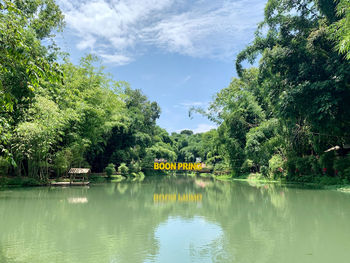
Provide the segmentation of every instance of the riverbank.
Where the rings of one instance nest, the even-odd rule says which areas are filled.
[[[216,180],[229,182],[230,181],[245,181],[251,183],[276,183],[282,185],[299,187],[298,186],[330,190],[334,190],[346,193],[350,193],[350,183],[347,181],[332,177],[323,176],[321,177],[313,177],[316,179],[312,182],[298,181],[294,180],[288,181],[285,177],[277,180],[265,177],[263,175],[256,173],[247,174],[239,177],[235,177],[230,174],[223,175],[203,174],[196,175],[191,173],[186,176],[193,177],[211,177]],[[50,180],[40,181],[34,178],[22,177],[0,177],[0,188],[13,188],[45,186],[50,186],[50,182],[64,182],[68,180],[67,178],[63,178],[56,180]],[[110,182],[114,183],[126,180],[137,181],[141,181],[146,177],[142,176],[137,176],[126,178],[120,175],[113,175],[110,177],[92,174],[88,177],[88,181],[92,184],[101,184]]]
[[[344,180],[340,178],[331,177],[325,176],[317,177],[315,176],[313,177],[314,181],[308,180],[309,181],[297,180],[287,180],[287,178],[282,178],[278,180],[268,178],[260,174],[256,173],[255,174],[251,173],[252,174],[243,175],[239,177],[234,177],[230,174],[217,176],[213,176],[216,180],[225,181],[245,181],[249,182],[270,183],[278,183],[282,185],[295,186],[305,186],[315,188],[325,189],[330,190],[334,190],[346,193],[350,193],[350,183],[348,180]]]
[[[45,186],[49,184],[49,182],[47,181],[40,181],[36,179],[27,177],[0,177],[0,188],[11,187],[26,187],[41,186]]]
[[[2,176],[0,179],[0,188],[14,188],[27,187],[46,186],[50,186],[51,183],[62,183],[71,181],[67,178],[49,179],[40,181],[40,180],[34,178],[24,177],[18,177]],[[119,182],[125,180],[140,181],[144,179],[143,172],[138,174],[133,174],[129,177],[125,177],[121,175],[115,174],[109,177],[104,175],[96,174],[92,174],[88,176],[87,181],[93,184],[96,184],[112,182]]]

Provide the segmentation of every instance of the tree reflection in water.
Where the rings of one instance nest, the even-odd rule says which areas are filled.
[[[141,182],[124,182],[93,186],[89,188],[43,188],[21,189],[0,192],[0,262],[169,262],[170,258],[174,258],[173,262],[328,262],[344,262],[344,256],[350,256],[348,251],[350,231],[347,226],[350,218],[349,212],[345,212],[344,207],[349,204],[350,196],[338,192],[307,189],[289,188],[273,184],[249,184],[245,182],[221,182],[205,178],[156,176],[148,178]],[[161,194],[202,194],[202,202],[154,202],[153,197],[154,193]]]

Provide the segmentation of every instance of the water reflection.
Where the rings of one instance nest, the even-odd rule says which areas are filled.
[[[192,219],[184,219],[180,217],[169,217],[166,222],[160,224],[155,231],[155,236],[159,244],[159,251],[156,257],[151,260],[145,262],[223,262],[216,260],[225,258],[225,252],[222,246],[223,231],[219,225],[205,221],[205,218],[196,216]],[[191,236],[187,234],[191,232]],[[173,255],[179,255],[176,257]]]
[[[161,177],[147,178],[141,182],[124,182],[93,186],[89,188],[37,188],[0,191],[0,262],[170,262],[347,262],[350,256],[349,247],[350,196],[332,191],[292,188],[270,184],[248,184],[244,182],[220,182],[205,178],[169,177]],[[154,194],[168,194],[202,194],[202,202],[154,202]]]
[[[87,197],[72,197],[67,199],[68,201],[68,203],[72,204],[76,204],[87,203],[88,201]]]

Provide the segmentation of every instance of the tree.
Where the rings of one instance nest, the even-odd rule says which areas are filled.
[[[338,43],[337,44],[337,48],[341,54],[344,54],[347,59],[350,59],[350,2],[347,0],[340,0],[337,6],[337,15],[339,19],[331,25],[331,31],[334,35],[334,37]]]

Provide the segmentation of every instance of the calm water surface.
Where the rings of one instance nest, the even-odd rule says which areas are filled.
[[[69,188],[37,188],[0,190],[0,263],[21,262],[32,263],[53,262],[71,263],[80,262],[106,262],[110,263],[125,262],[129,263],[138,262],[245,262],[249,263],[260,262],[276,263],[327,262],[350,263],[350,195],[333,191],[290,188],[269,184],[252,185],[245,182],[223,182],[197,178],[183,178],[155,177],[147,178],[142,182],[127,182]],[[176,200],[154,201],[154,194],[176,194]],[[202,200],[179,200],[178,194],[202,195]]]

